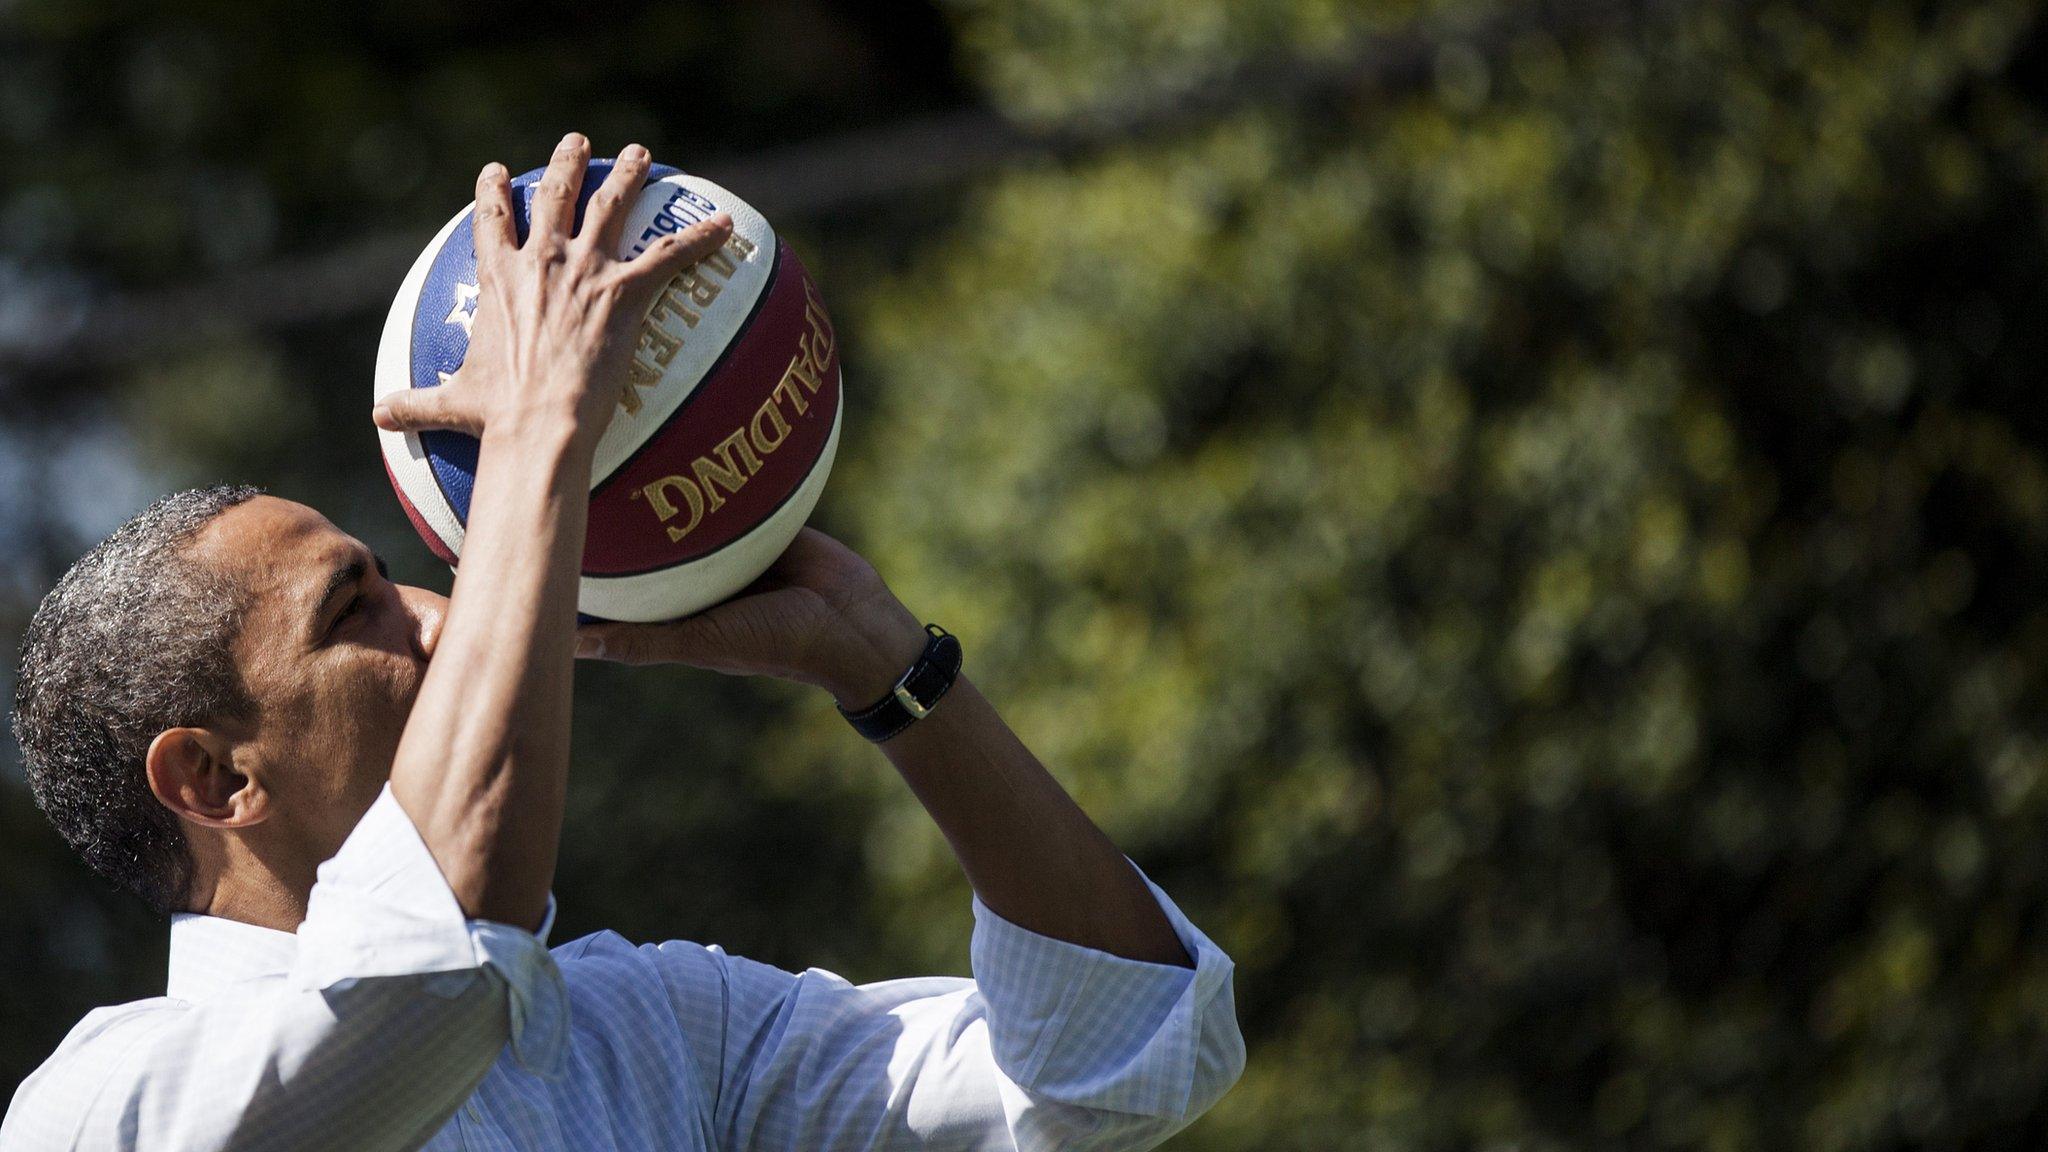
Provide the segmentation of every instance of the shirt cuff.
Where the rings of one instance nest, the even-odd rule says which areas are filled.
[[[555,919],[555,902],[551,893],[538,934],[512,925],[466,917],[428,848],[387,784],[336,855],[319,867],[306,918],[299,929],[292,983],[302,990],[322,990],[343,980],[487,970],[503,981],[508,990],[511,1044],[518,1063],[539,1075],[553,1075],[561,1068],[568,1034],[569,1002],[562,976],[543,942]],[[429,993],[457,995],[467,983],[427,982]]]
[[[1185,1115],[1196,1081],[1206,1014],[1234,1011],[1228,992],[1233,962],[1139,869],[1143,878],[1196,967],[1192,969],[1129,959],[1041,935],[1006,920],[975,898],[971,955],[976,982],[987,1009],[988,1026],[997,1064],[1009,1078],[1035,1093],[1075,1106],[1169,1116]]]

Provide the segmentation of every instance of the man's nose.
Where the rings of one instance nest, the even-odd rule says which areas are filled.
[[[423,660],[430,659],[438,642],[448,606],[447,598],[426,589],[411,586],[399,585],[398,590],[407,614],[412,620],[410,642],[416,654]]]

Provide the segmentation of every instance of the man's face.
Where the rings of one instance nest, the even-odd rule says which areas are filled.
[[[310,507],[261,495],[222,513],[195,539],[194,558],[238,583],[250,600],[234,653],[255,712],[248,726],[237,731],[236,769],[259,781],[271,799],[269,822],[323,858],[335,851],[387,781],[400,737],[421,683],[446,610],[446,598],[422,589],[394,584],[385,577],[381,560]]]

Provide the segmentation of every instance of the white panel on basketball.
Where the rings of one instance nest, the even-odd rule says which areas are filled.
[[[670,336],[687,336],[653,388],[640,392],[641,403],[637,413],[618,408],[597,446],[592,470],[593,488],[623,464],[677,409],[722,355],[751,312],[765,286],[776,257],[776,236],[764,217],[727,190],[703,178],[681,173],[669,175],[647,186],[633,206],[622,234],[621,259],[638,252],[642,234],[671,200],[670,187],[681,189],[731,214],[734,235],[752,245],[716,299],[696,310],[702,320],[684,331],[679,320],[669,319]]]
[[[765,520],[724,547],[694,561],[649,573],[620,577],[581,577],[578,606],[585,612],[608,619],[631,622],[663,621],[698,611],[739,591],[788,547],[817,504],[834,461],[844,408],[843,403],[834,413],[833,426],[819,458],[797,490]]]
[[[424,250],[403,281],[382,331],[373,376],[374,398],[411,388],[411,335],[423,285],[437,256],[453,231],[470,215],[474,205],[451,217]],[[377,429],[384,460],[408,501],[451,552],[459,555],[464,537],[463,526],[442,494],[419,436]]]

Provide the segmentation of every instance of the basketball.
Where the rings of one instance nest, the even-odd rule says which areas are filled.
[[[595,453],[578,607],[589,618],[656,622],[686,615],[726,599],[759,576],[790,543],[818,501],[836,452],[840,425],[840,368],[834,330],[807,270],[759,212],[711,181],[656,164],[627,218],[619,256],[628,259],[659,238],[724,211],[734,222],[725,247],[673,279],[642,322],[630,368]],[[375,364],[375,395],[441,385],[462,364],[479,297],[470,205],[443,226],[405,276],[385,323]],[[378,430],[386,471],[408,518],[428,548],[451,566],[458,565],[480,444],[474,437],[455,431],[393,432]],[[512,180],[515,219],[523,242],[529,205],[543,169]],[[576,216],[610,171],[611,161],[593,161],[585,174]]]

